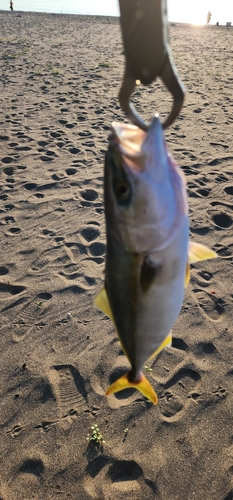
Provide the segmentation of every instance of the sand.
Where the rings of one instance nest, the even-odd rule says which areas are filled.
[[[0,273],[0,334],[1,352],[0,375],[0,423],[1,437],[0,470],[0,500],[153,500],[233,500],[233,435],[232,288],[233,100],[233,29],[173,24],[170,29],[173,56],[187,92],[184,108],[176,122],[165,134],[170,150],[186,174],[189,193],[191,238],[218,251],[219,259],[194,265],[181,313],[173,331],[173,347],[164,350],[145,372],[159,396],[159,403],[155,407],[136,391],[127,391],[105,398],[106,386],[129,364],[123,354],[111,321],[94,307],[93,302],[104,281],[105,243],[105,226],[103,196],[103,164],[112,120],[125,120],[117,99],[124,67],[119,21],[115,19],[9,12],[2,11],[0,17],[1,76],[0,111],[0,221],[1,228]],[[170,107],[171,98],[159,82],[148,88],[138,87],[134,100],[140,114],[146,119],[158,110],[165,117]],[[93,424],[97,423],[105,441],[103,447],[90,446],[86,438]]]

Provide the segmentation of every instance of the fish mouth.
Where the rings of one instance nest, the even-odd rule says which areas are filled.
[[[117,149],[120,154],[123,161],[125,167],[128,167],[128,169],[135,173],[142,173],[145,169],[145,155],[143,151],[143,144],[147,136],[147,133],[135,126],[121,123],[113,122],[112,125],[112,143]]]
[[[136,155],[140,153],[142,145],[147,135],[147,133],[139,128],[133,125],[126,124],[122,123],[114,122],[112,124],[112,131],[115,139],[118,144],[125,154]]]
[[[112,123],[112,142],[122,157],[125,167],[128,168],[133,173],[137,174],[149,169],[150,171],[156,164],[157,176],[160,170],[160,175],[166,165],[168,156],[166,142],[164,138],[162,127],[158,115],[155,115],[147,132],[134,125],[115,122]],[[158,168],[161,163],[162,169]]]

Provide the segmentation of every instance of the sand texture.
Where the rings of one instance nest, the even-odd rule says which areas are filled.
[[[184,108],[176,122],[165,134],[170,150],[186,174],[190,206],[191,238],[218,251],[219,259],[195,264],[180,316],[173,330],[173,347],[164,350],[145,372],[159,396],[159,403],[155,407],[137,391],[129,390],[107,398],[104,393],[108,385],[129,366],[121,348],[111,321],[93,306],[93,301],[104,282],[105,244],[105,226],[103,196],[103,167],[111,121],[125,119],[117,100],[124,69],[124,60],[118,19],[8,12],[0,12],[0,235],[0,350],[0,500],[233,500],[233,314],[232,265],[233,147],[233,28],[172,25],[170,31],[174,59],[187,91]],[[165,117],[172,101],[161,83],[157,82],[149,88],[138,87],[134,99],[139,112],[145,119],[158,110]],[[101,447],[92,446],[85,440],[92,424],[98,424],[106,443]]]

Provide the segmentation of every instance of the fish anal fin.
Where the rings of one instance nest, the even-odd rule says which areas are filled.
[[[104,287],[97,296],[94,301],[95,306],[99,309],[112,320],[113,324],[115,325],[115,324],[111,308],[109,302],[107,294],[105,287]],[[121,345],[123,351],[126,357],[127,357],[126,351],[125,350],[122,344],[122,342],[118,333],[119,332],[116,332]]]
[[[170,347],[172,344],[172,336],[171,331],[161,344],[150,357],[149,359],[151,359],[155,357],[157,355],[166,347]]]
[[[107,295],[105,287],[101,290],[101,291],[96,297],[94,302],[98,309],[99,309],[105,314],[110,317],[113,322],[114,322],[112,313],[111,309]]]
[[[190,264],[195,263],[199,261],[202,261],[210,259],[217,258],[218,257],[217,253],[206,246],[192,241],[189,242],[188,256],[188,260]]]
[[[151,263],[147,256],[143,262],[141,269],[140,278],[140,283],[142,291],[145,293],[149,290],[155,278],[157,270],[157,267]]]
[[[155,392],[150,383],[142,373],[140,374],[140,378],[138,382],[133,382],[129,380],[129,373],[122,376],[107,388],[106,394],[107,396],[128,388],[134,388],[138,390],[154,404],[157,404],[158,400],[158,398]]]
[[[190,281],[190,266],[189,262],[187,262],[186,267],[185,283],[184,285],[186,289]]]

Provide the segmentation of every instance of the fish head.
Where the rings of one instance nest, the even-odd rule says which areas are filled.
[[[107,227],[107,232],[117,239],[128,251],[138,253],[158,250],[165,247],[178,226],[182,217],[187,217],[187,201],[184,177],[181,171],[167,150],[162,128],[159,118],[155,115],[147,133],[133,125],[124,124],[113,122],[105,164],[105,204]]]

